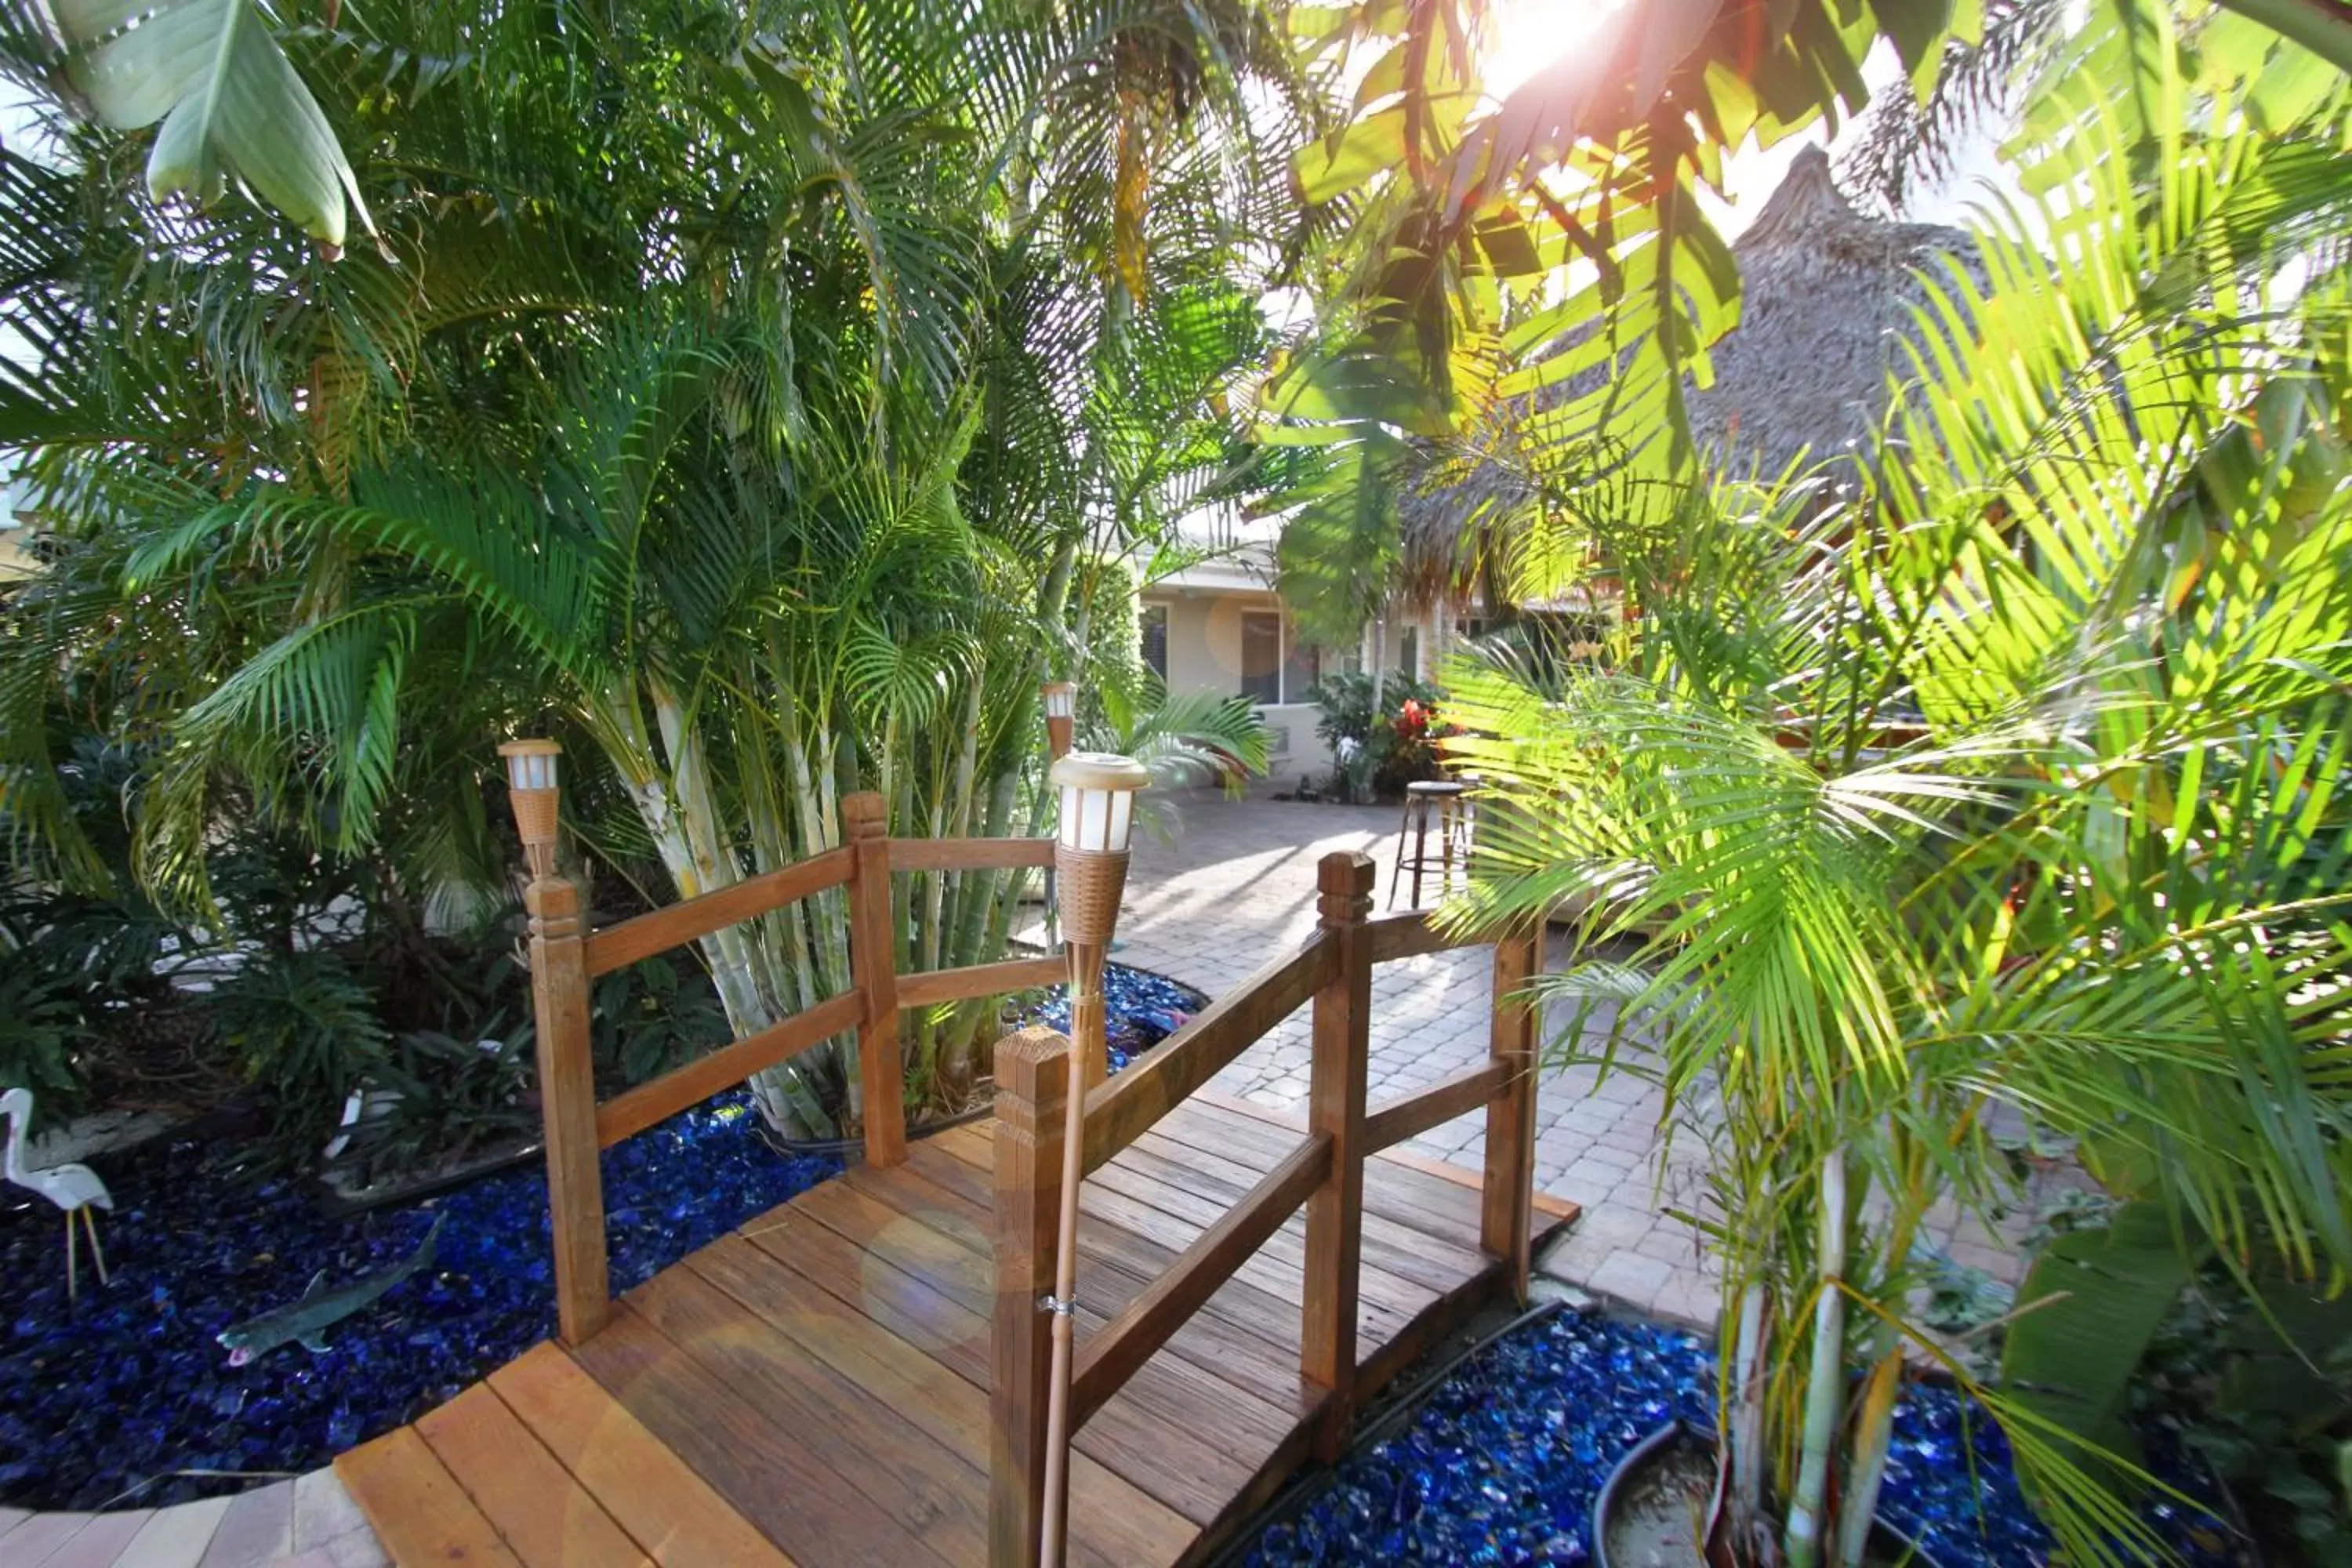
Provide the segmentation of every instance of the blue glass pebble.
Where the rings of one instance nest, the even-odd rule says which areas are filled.
[[[1702,1342],[1679,1331],[1565,1311],[1514,1331],[1463,1364],[1433,1393],[1399,1434],[1344,1458],[1330,1485],[1295,1518],[1268,1526],[1246,1554],[1253,1568],[1328,1563],[1589,1564],[1591,1505],[1612,1468],[1647,1433],[1674,1416],[1712,1426],[1713,1362]],[[1948,1388],[1915,1386],[1900,1407],[1882,1511],[1948,1568],[2038,1568],[2051,1560],[2053,1542],[2026,1509],[2006,1444],[1990,1417]],[[2187,1563],[2216,1568],[2237,1562],[2218,1522],[2178,1507],[2148,1509],[2147,1516]],[[2160,1479],[2194,1495],[2197,1490],[2175,1447],[2150,1441],[2149,1458]]]
[[[544,1173],[534,1163],[405,1208],[329,1219],[297,1183],[242,1185],[217,1168],[220,1150],[182,1141],[92,1159],[117,1202],[98,1222],[112,1282],[102,1289],[85,1272],[79,1301],[66,1299],[62,1220],[48,1203],[16,1187],[0,1188],[0,1506],[48,1510],[167,1505],[319,1468],[339,1452],[414,1418],[552,1332],[554,1321]],[[747,1091],[709,1100],[604,1152],[612,1287],[617,1294],[841,1169],[838,1159],[783,1156],[761,1139]],[[435,1268],[328,1331],[324,1355],[287,1345],[234,1371],[213,1338],[222,1329],[298,1298],[319,1270],[338,1285],[408,1258],[438,1212],[446,1214]],[[1160,1041],[1204,999],[1177,983],[1113,963],[1106,971],[1107,1026],[1118,1063]]]

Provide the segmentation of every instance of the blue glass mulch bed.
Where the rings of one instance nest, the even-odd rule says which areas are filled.
[[[1454,1371],[1395,1435],[1346,1458],[1330,1486],[1295,1519],[1268,1527],[1246,1555],[1253,1567],[1316,1563],[1581,1564],[1591,1563],[1589,1509],[1610,1469],[1650,1430],[1675,1416],[1712,1425],[1713,1359],[1702,1342],[1687,1333],[1564,1311],[1508,1334]],[[1948,1568],[2030,1568],[2049,1562],[2053,1541],[2025,1508],[2004,1438],[1991,1420],[1951,1391],[1918,1386],[1899,1409],[1882,1512]],[[2147,1517],[2188,1563],[2231,1564],[2228,1531],[2208,1516],[2160,1505]]]
[[[1164,976],[1116,963],[1106,964],[1104,982],[1107,1045],[1111,1071],[1121,1069],[1136,1056],[1156,1045],[1207,1004],[1206,994]],[[1023,1015],[1023,1021],[1045,1026],[1066,1033],[1070,1024],[1070,1005],[1066,987],[1059,987],[1045,1002]]]
[[[440,1403],[554,1331],[545,1174],[536,1163],[404,1207],[330,1219],[314,1205],[307,1184],[242,1184],[219,1168],[219,1149],[168,1140],[89,1162],[110,1186],[116,1209],[98,1218],[111,1284],[98,1287],[84,1254],[81,1300],[68,1302],[59,1212],[20,1188],[0,1186],[0,1504],[37,1510],[156,1506],[238,1489],[260,1478],[306,1471]],[[735,1090],[606,1150],[603,1161],[613,1289],[623,1292],[742,1223],[841,1171],[836,1157],[781,1155],[762,1137],[748,1092]],[[328,1350],[317,1356],[289,1344],[231,1370],[216,1332],[299,1297],[316,1272],[335,1288],[406,1259],[442,1215],[435,1266],[326,1332]],[[1175,983],[1114,964],[1106,975],[1108,1028],[1119,1061],[1161,1038],[1202,1000]],[[1044,1010],[1066,1026],[1066,1002]]]

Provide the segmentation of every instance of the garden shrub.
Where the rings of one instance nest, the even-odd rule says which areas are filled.
[[[1434,742],[1448,731],[1433,716],[1443,693],[1432,684],[1391,672],[1381,678],[1376,712],[1373,678],[1364,673],[1340,672],[1322,677],[1309,691],[1321,711],[1316,731],[1334,756],[1335,797],[1352,802],[1401,796],[1408,784],[1440,778],[1442,771]]]

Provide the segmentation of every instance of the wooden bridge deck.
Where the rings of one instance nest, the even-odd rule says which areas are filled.
[[[992,1122],[927,1139],[892,1169],[853,1168],[693,1255],[626,1296],[609,1326],[574,1350],[544,1343],[416,1422],[342,1456],[336,1467],[395,1561],[530,1565],[984,1563],[988,1557],[992,1198]],[[1213,1549],[1303,1460],[1317,1392],[1299,1378],[1304,1221],[1297,1215],[1077,1433],[1069,1561],[1124,1567],[1195,1558]],[[1298,1145],[1297,1130],[1238,1102],[1197,1093],[1088,1178],[1083,1198],[1080,1344]],[[1505,1287],[1480,1248],[1477,1178],[1381,1154],[1366,1162],[1360,1312],[1360,1389],[1390,1378],[1444,1329]],[[1572,1206],[1538,1200],[1538,1236],[1573,1216]]]

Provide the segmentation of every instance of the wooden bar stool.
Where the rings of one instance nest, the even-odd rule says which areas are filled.
[[[1420,908],[1423,870],[1433,863],[1441,871],[1441,896],[1448,889],[1457,863],[1462,867],[1466,882],[1468,862],[1466,785],[1452,781],[1427,781],[1408,784],[1387,907],[1392,910],[1404,874],[1409,868],[1413,881],[1410,908]],[[1433,815],[1439,844],[1437,854],[1430,855],[1427,847]],[[1411,838],[1411,854],[1407,853],[1407,839]]]

